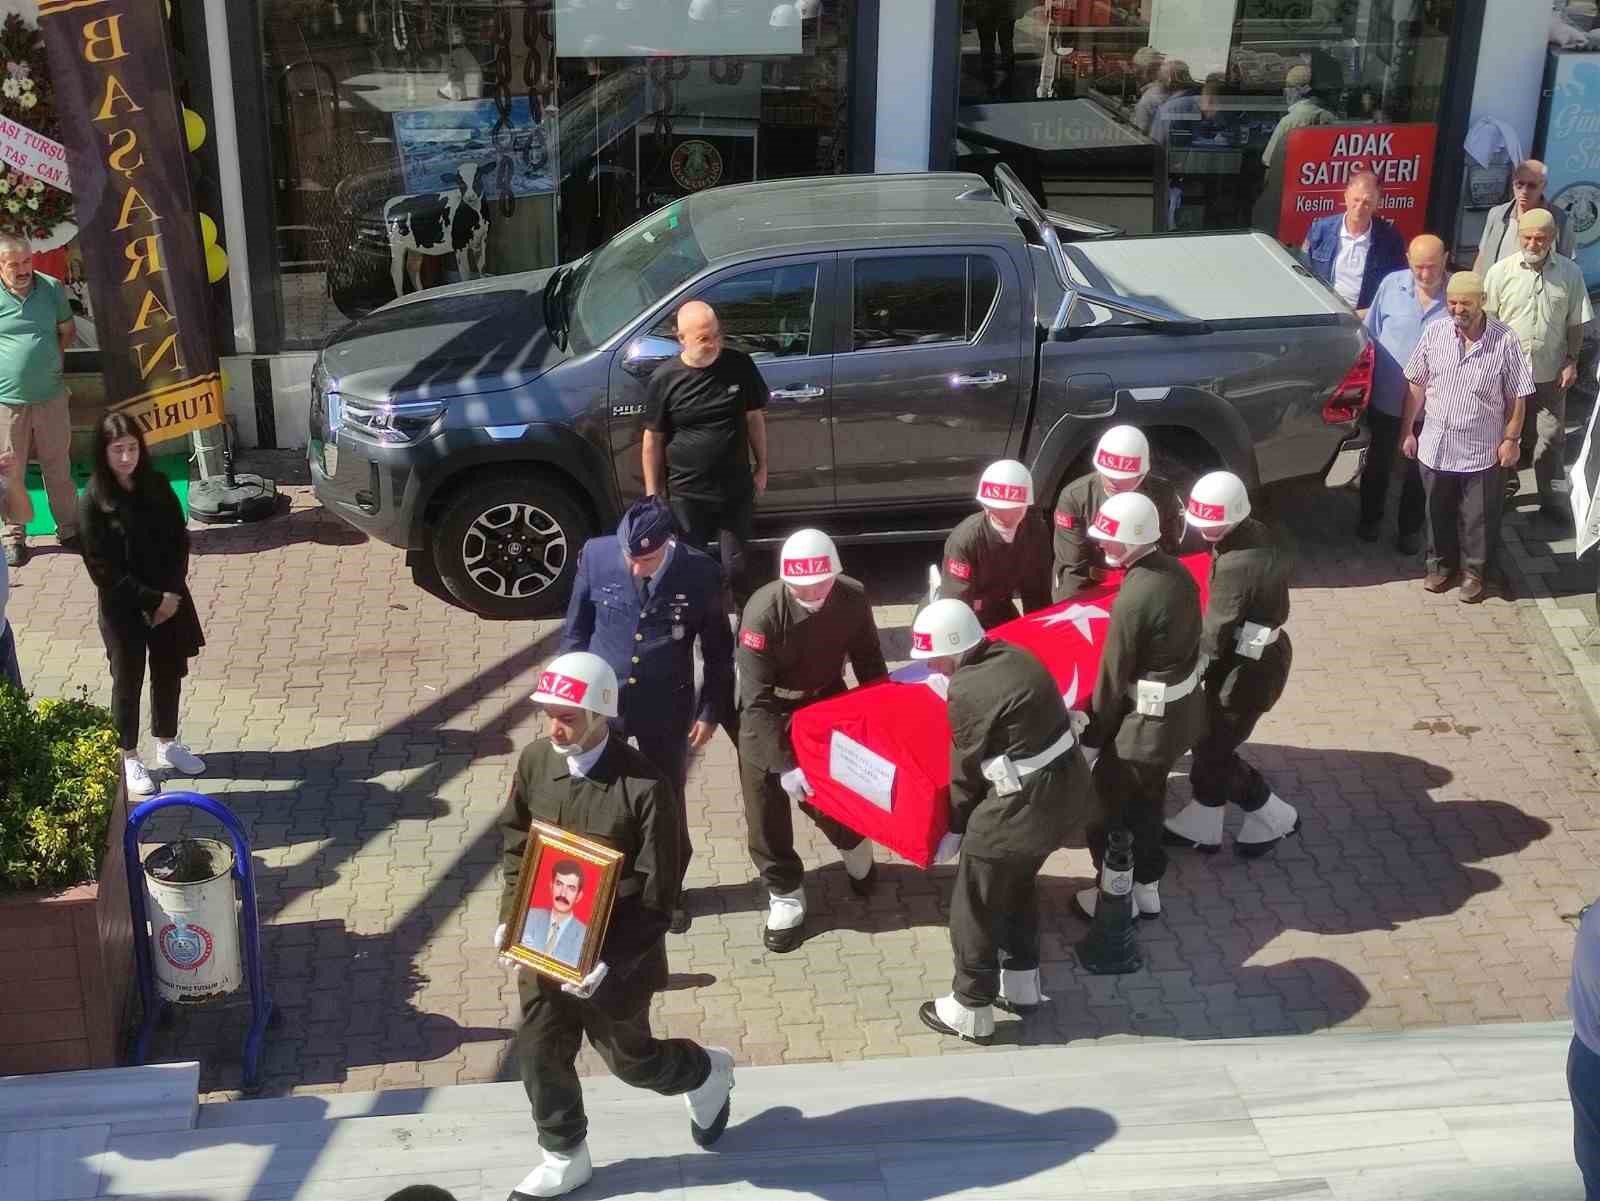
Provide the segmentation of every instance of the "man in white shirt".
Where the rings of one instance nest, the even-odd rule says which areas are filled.
[[[1314,220],[1301,246],[1312,272],[1364,317],[1384,276],[1407,266],[1405,240],[1392,223],[1378,215],[1383,199],[1381,185],[1372,171],[1353,171],[1344,190],[1345,212]]]

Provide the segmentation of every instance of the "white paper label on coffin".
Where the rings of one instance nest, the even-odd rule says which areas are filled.
[[[896,764],[836,730],[831,733],[829,757],[829,776],[836,782],[850,789],[872,804],[888,813],[892,808],[892,788],[896,770]]]

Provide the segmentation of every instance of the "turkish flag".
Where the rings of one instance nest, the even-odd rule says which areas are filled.
[[[794,713],[791,730],[796,759],[814,791],[811,803],[846,826],[923,868],[930,867],[938,843],[948,830],[948,797],[951,738],[942,677],[930,677],[923,663],[911,663],[889,678],[807,706]],[[1122,578],[1119,572],[1073,599],[999,626],[988,636],[1016,643],[1033,653],[1055,677],[1069,709],[1086,709],[1092,697],[1112,603]],[[1202,607],[1208,594],[1209,554],[1201,552],[1181,559],[1200,586]]]

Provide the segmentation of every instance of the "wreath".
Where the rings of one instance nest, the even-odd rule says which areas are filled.
[[[44,39],[38,28],[28,26],[20,15],[12,13],[0,25],[0,114],[53,141],[61,141]],[[0,167],[0,233],[19,235],[34,240],[49,238],[60,224],[74,220],[72,196],[29,175],[9,167]]]

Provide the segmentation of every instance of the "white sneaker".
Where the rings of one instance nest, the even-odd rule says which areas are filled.
[[[1293,807],[1273,793],[1260,809],[1247,814],[1235,838],[1235,851],[1243,857],[1256,857],[1267,853],[1282,839],[1297,832],[1300,824],[1299,815]]]
[[[180,774],[191,776],[201,775],[205,770],[206,766],[203,760],[194,754],[182,743],[174,741],[163,744],[157,743],[156,766],[161,769],[174,771]]]
[[[153,795],[156,791],[156,785],[146,766],[138,758],[124,758],[124,773],[127,790],[131,794],[141,796]]]
[[[593,1176],[592,1160],[585,1142],[566,1154],[545,1150],[542,1162],[526,1176],[510,1193],[508,1201],[522,1201],[526,1198],[548,1198],[560,1196],[573,1191],[589,1181]]]
[[[1220,849],[1223,834],[1224,810],[1222,806],[1204,806],[1193,799],[1178,813],[1164,822],[1163,842],[1169,845],[1181,845],[1207,853],[1214,853]]]
[[[1161,912],[1161,903],[1159,893],[1159,881],[1146,884],[1134,883],[1132,893],[1136,913],[1138,917],[1147,919],[1158,917]]]
[[[711,1064],[710,1073],[702,1084],[684,1095],[691,1121],[691,1137],[698,1146],[707,1147],[716,1142],[726,1128],[731,1104],[731,1094],[734,1084],[734,1058],[726,1048],[706,1048]]]

